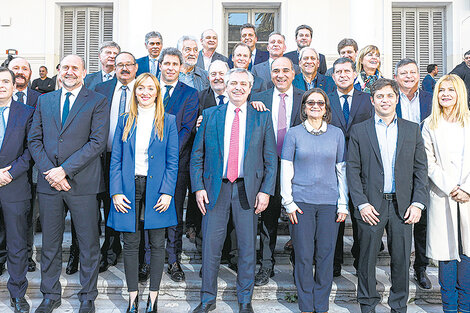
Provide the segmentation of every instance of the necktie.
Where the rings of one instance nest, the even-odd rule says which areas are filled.
[[[217,97],[219,100],[218,106],[219,105],[223,105],[224,103],[224,97],[225,99],[224,95],[220,95]]]
[[[156,68],[155,61],[157,60],[153,59],[150,59],[151,64],[150,73],[154,75],[155,77],[156,75]]]
[[[69,99],[71,94],[72,94],[71,92],[67,92],[66,94],[66,98],[64,102],[63,110],[62,115],[62,125],[64,125],[69,114],[70,108],[70,99]]]
[[[4,112],[7,108],[5,105],[4,107],[0,107],[0,148],[3,142],[6,128],[4,117],[3,114]]]
[[[230,139],[229,151],[227,169],[227,177],[229,181],[233,183],[238,177],[238,166],[239,144],[239,126],[240,122],[239,119],[239,115],[240,109],[236,107],[235,112],[235,116],[232,125]]]
[[[287,130],[287,126],[286,107],[285,101],[286,93],[281,93],[283,94],[279,94],[280,98],[279,107],[278,117],[277,130],[277,151],[279,158],[281,155],[284,138],[286,134]]]
[[[343,108],[343,114],[347,125],[349,119],[349,115],[350,111],[349,110],[348,95],[343,95],[342,98],[344,99]]]
[[[171,90],[173,86],[171,85],[165,85],[166,90],[163,101],[164,107],[166,108],[170,98],[170,90]]]
[[[25,96],[24,92],[20,91],[19,90],[16,94],[17,96],[18,102],[25,104],[24,100],[24,96]]]
[[[105,81],[107,81],[111,79],[111,74],[110,73],[106,73],[105,76]]]
[[[124,85],[122,85],[121,88],[122,89],[121,94],[119,108],[119,116],[123,114],[125,111],[126,107],[127,91],[128,87]]]

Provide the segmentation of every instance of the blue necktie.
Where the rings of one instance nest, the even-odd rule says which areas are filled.
[[[124,85],[120,87],[122,88],[121,94],[119,108],[119,116],[123,114],[125,111],[126,107],[127,91],[128,87]]]
[[[220,95],[217,97],[219,100],[218,106],[219,105],[223,105],[224,104],[224,100],[225,96],[224,95]]]
[[[105,81],[107,81],[111,79],[111,74],[110,73],[106,73],[105,76]]]
[[[69,114],[70,108],[70,99],[69,99],[72,94],[71,92],[67,92],[66,94],[66,98],[64,102],[63,110],[62,115],[62,125],[64,125]]]
[[[18,100],[17,101],[23,104],[25,104],[24,100],[24,96],[25,96],[24,92],[20,91],[19,91],[16,93],[17,97]]]
[[[163,101],[164,107],[166,108],[170,98],[170,90],[171,90],[173,86],[171,85],[165,85],[166,90]]]
[[[349,110],[348,95],[343,95],[342,98],[344,98],[343,110],[343,114],[347,125],[347,123],[348,123],[350,111]]]
[[[6,128],[4,117],[3,115],[5,110],[9,107],[5,106],[4,107],[0,107],[0,148],[3,142]]]
[[[153,59],[150,59],[151,64],[150,73],[154,75],[155,77],[156,75],[156,70],[157,72],[155,62],[157,60]]]

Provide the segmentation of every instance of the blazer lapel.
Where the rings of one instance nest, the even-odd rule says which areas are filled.
[[[334,112],[335,112],[339,119],[341,124],[344,129],[347,129],[347,124],[340,104],[340,100],[337,93],[335,92],[330,94],[331,107]],[[351,115],[350,118],[351,120]]]
[[[227,104],[222,105],[218,106],[218,110],[215,119],[216,117],[216,122],[217,132],[219,147],[220,154],[223,158],[224,150],[224,139],[225,123],[225,119],[227,108]]]
[[[366,123],[367,132],[371,145],[381,166],[383,167],[378,140],[377,138],[377,134],[375,128],[375,120],[376,119],[372,118]]]
[[[168,101],[168,103],[165,109],[165,112],[172,114],[176,114],[177,112],[177,107],[174,111],[173,109],[173,106],[174,104],[179,102],[180,101],[175,101],[179,98],[182,91],[181,85],[182,83],[178,81]]]
[[[353,93],[351,106],[349,118],[349,122],[346,128],[347,129],[349,129],[351,126],[355,116],[359,108],[360,103],[359,99],[360,95],[355,91]]]
[[[396,108],[396,113],[398,118],[402,118],[402,112],[401,108],[400,95],[398,95],[398,102]]]
[[[403,145],[406,132],[406,130],[401,130],[406,126],[402,123],[402,119],[400,118],[397,119],[398,134],[397,143],[396,156],[398,156]]]
[[[428,109],[425,97],[421,89],[419,93],[420,112],[420,120],[421,122],[430,114],[426,114],[428,113]]]
[[[290,127],[292,127],[300,113],[301,102],[303,94],[294,88],[293,97],[293,103],[291,115]]]
[[[8,140],[10,135],[14,128],[17,122],[17,119],[19,115],[19,113],[17,113],[18,109],[18,105],[17,105],[16,101],[12,101],[10,107],[9,114],[7,122],[7,126],[5,132],[3,141],[2,146],[3,147]]]
[[[248,150],[251,138],[253,133],[255,118],[255,110],[251,105],[247,105],[246,127],[245,139],[244,160],[246,160],[246,154]]]
[[[73,104],[69,114],[60,132],[61,134],[71,123],[71,122],[84,105],[85,105],[87,96],[88,96],[88,90],[85,88],[83,86]]]
[[[62,127],[61,116],[60,104],[62,91],[62,88],[53,94],[53,101],[51,101],[52,105],[51,110],[54,117],[54,119],[56,123],[57,129],[60,131]]]

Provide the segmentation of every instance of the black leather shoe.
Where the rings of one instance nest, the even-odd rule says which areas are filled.
[[[71,275],[77,272],[78,271],[79,257],[78,253],[71,253],[70,255],[66,269],[66,273],[67,275]]]
[[[126,313],[138,313],[139,309],[139,297],[138,293],[131,306],[130,301]]]
[[[254,313],[254,311],[251,303],[239,303],[239,313]]]
[[[341,265],[334,265],[333,272],[333,277],[340,277],[341,275]]]
[[[147,281],[150,275],[150,266],[147,264],[145,263],[141,265],[139,269],[139,282],[143,282]]]
[[[14,308],[14,312],[17,313],[29,313],[30,311],[30,306],[23,296],[20,298],[11,298],[10,301],[10,306]]]
[[[228,267],[235,272],[238,273],[238,267],[237,263],[233,262],[234,261],[229,261],[228,263]]]
[[[262,267],[261,267],[255,277],[255,286],[261,286],[265,285],[269,282],[269,278],[274,276],[274,272],[273,269]]]
[[[151,299],[149,294],[147,304],[145,312],[148,313],[157,313],[158,309],[157,307],[158,303],[158,293],[157,296],[154,302],[155,303],[151,303]]]
[[[84,300],[86,301],[81,301],[79,311],[79,313],[95,313],[95,308],[94,301],[92,300]]]
[[[55,300],[45,298],[47,299],[43,299],[41,303],[37,309],[36,309],[35,313],[49,313],[53,312],[54,309],[58,308],[61,304],[61,299]]]
[[[103,273],[103,272],[107,271],[110,266],[108,262],[103,260],[100,262],[99,269],[99,273]]]
[[[201,303],[191,312],[194,313],[206,313],[215,310],[216,306],[216,303],[214,302],[210,302],[208,303]]]
[[[171,279],[175,282],[181,282],[185,280],[185,275],[178,261],[177,261],[172,264],[168,265],[167,273],[169,274]]]
[[[36,265],[35,261],[31,258],[29,258],[28,261],[28,272],[34,272],[36,269]]]
[[[5,270],[5,264],[4,263],[0,263],[0,275],[2,275]]]
[[[423,289],[430,289],[432,288],[432,284],[425,271],[418,271],[420,272],[415,272],[414,277],[419,287]]]

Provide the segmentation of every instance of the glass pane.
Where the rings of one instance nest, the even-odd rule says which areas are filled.
[[[248,23],[248,13],[244,13],[240,12],[237,13],[233,12],[234,13],[229,13],[228,18],[228,41],[239,41],[240,39],[240,28],[242,24]]]
[[[274,31],[274,17],[275,19],[274,13],[270,12],[272,13],[255,13],[255,26],[257,31],[258,41],[263,41],[267,42],[268,40],[269,34]]]

